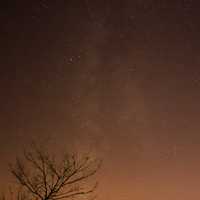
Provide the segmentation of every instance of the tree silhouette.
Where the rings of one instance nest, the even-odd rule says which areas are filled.
[[[20,192],[18,192],[17,197],[18,200],[33,200],[31,199],[40,200],[54,200],[67,199],[80,196],[89,197],[91,193],[93,193],[97,185],[97,183],[91,185],[89,178],[96,174],[100,166],[100,161],[88,155],[83,157],[79,157],[74,154],[65,154],[62,159],[59,159],[48,152],[41,148],[34,147],[29,151],[24,151],[23,158],[19,159],[17,158],[15,164],[10,166],[10,171],[14,176],[17,182],[20,187]]]

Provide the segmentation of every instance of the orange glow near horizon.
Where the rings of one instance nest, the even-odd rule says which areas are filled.
[[[58,154],[64,150],[74,150],[78,152],[91,151],[103,159],[103,165],[98,177],[99,182],[98,195],[99,200],[178,200],[199,199],[200,172],[200,122],[200,103],[199,33],[200,29],[199,14],[200,2],[191,0],[185,1],[152,0],[146,1],[141,0],[77,1],[70,0],[52,1],[39,0],[29,1],[21,0],[20,2],[2,5],[2,36],[0,40],[1,47],[0,80],[1,89],[0,94],[0,186],[3,190],[13,183],[8,171],[8,163],[13,162],[16,156],[20,154],[32,139],[38,141],[51,139],[51,150]]]

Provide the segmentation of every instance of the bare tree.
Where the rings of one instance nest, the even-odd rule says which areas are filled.
[[[55,200],[66,199],[83,196],[87,198],[89,194],[93,193],[97,185],[97,183],[91,185],[91,182],[89,178],[95,175],[100,166],[100,161],[90,156],[79,157],[73,154],[67,154],[63,156],[63,159],[57,159],[48,152],[34,146],[30,151],[25,151],[23,155],[23,159],[16,159],[16,163],[10,167],[11,172],[16,179],[19,186],[21,186],[20,192],[18,192],[17,200],[21,200],[25,199],[27,200],[31,199],[40,200]]]

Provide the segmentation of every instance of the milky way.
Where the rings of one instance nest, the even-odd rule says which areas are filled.
[[[200,183],[200,160],[198,155],[200,151],[199,121],[200,113],[199,99],[200,101],[199,34],[200,30],[198,1],[188,0],[176,0],[172,1],[162,0],[127,0],[121,1],[117,0],[99,1],[86,0],[82,1],[51,1],[45,0],[25,1],[21,0],[17,2],[7,2],[0,7],[1,35],[0,39],[1,49],[0,72],[1,97],[0,102],[0,119],[1,125],[0,144],[1,168],[0,172],[1,186],[10,181],[7,174],[7,163],[13,160],[20,151],[22,146],[28,144],[32,139],[53,138],[55,151],[66,146],[75,147],[81,151],[88,148],[93,150],[105,160],[100,177],[99,199],[173,199],[198,199],[200,195],[198,187]]]

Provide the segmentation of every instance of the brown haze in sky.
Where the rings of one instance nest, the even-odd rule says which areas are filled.
[[[0,171],[0,186],[6,186],[10,180],[7,171],[7,162],[12,162],[14,158],[31,139],[42,140],[49,137],[54,141],[52,146],[55,152],[63,149],[65,145],[80,150],[89,148],[105,160],[99,178],[100,183],[98,194],[100,200],[128,200],[132,199],[143,200],[184,200],[200,198],[200,137],[199,133],[200,127],[200,72],[199,63],[200,42],[199,3],[194,0],[122,0],[93,1],[89,0],[75,1],[69,0],[51,1],[43,0],[28,1],[9,1],[0,7],[1,34],[0,41],[1,46],[0,75],[0,156],[1,160]]]

